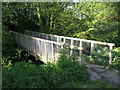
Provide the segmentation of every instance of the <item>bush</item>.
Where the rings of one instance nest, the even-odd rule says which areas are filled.
[[[58,83],[59,85],[61,78],[60,80],[60,76],[57,73],[53,71],[54,70],[45,65],[42,65],[38,67],[30,63],[26,62],[17,62],[12,68],[8,69],[4,69],[3,72],[3,88],[49,88],[58,87]]]
[[[57,69],[60,74],[62,75],[63,79],[63,80],[68,81],[83,81],[88,80],[89,74],[88,76],[87,67],[84,65],[80,65],[80,64],[77,60],[79,59],[77,57],[72,55],[70,56],[67,50],[63,50],[61,53],[61,55],[56,64]]]
[[[113,61],[111,65],[111,67],[119,71],[120,71],[120,47],[116,48],[113,50]]]
[[[38,66],[33,65],[31,62],[16,62],[14,65],[14,66],[9,65],[7,68],[3,68],[3,88],[59,88],[61,84],[66,82],[73,81],[84,81],[88,80],[89,75],[88,77],[87,67],[83,65],[80,65],[77,61],[77,57],[68,55],[65,50],[65,52],[62,52],[60,57],[58,61],[53,63],[47,62],[49,63]]]
[[[15,50],[17,47],[17,45],[11,33],[9,33],[11,32],[5,29],[7,28],[3,26],[2,33],[2,55],[5,56],[12,56],[14,54]]]

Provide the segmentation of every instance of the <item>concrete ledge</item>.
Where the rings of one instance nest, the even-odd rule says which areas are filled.
[[[84,61],[82,61],[82,64],[86,64],[88,67],[88,72],[90,76],[90,80],[95,80],[100,79],[104,81],[108,82],[114,85],[115,86],[120,88],[120,72],[114,69],[108,69],[110,68],[107,69],[103,67],[105,66],[93,65],[95,64],[90,64]]]

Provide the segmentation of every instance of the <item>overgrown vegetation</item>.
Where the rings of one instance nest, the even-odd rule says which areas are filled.
[[[3,57],[11,56],[14,55],[16,47],[17,49],[18,47],[12,34],[11,32],[10,34],[10,30],[9,32],[5,26],[3,26],[2,29],[2,51]]]
[[[65,51],[63,52],[62,52],[60,57],[58,61],[53,63],[48,62],[45,66],[45,64],[38,66],[35,65],[30,62],[31,61],[27,62],[23,61],[24,62],[17,62],[13,65],[10,63],[7,64],[7,66],[6,68],[6,64],[3,63],[3,79],[2,85],[3,83],[3,88],[67,88],[65,87],[69,88],[103,88],[101,87],[108,88],[115,88],[111,84],[99,81],[91,81],[89,80],[89,76],[87,71],[87,67],[85,65],[81,65],[77,62],[77,58],[75,56],[71,56],[66,53],[66,51]],[[94,85],[96,82],[96,87]]]

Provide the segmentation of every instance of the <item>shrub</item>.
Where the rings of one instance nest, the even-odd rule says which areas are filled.
[[[80,65],[80,64],[77,60],[79,59],[75,56],[71,55],[70,56],[67,50],[63,50],[61,53],[61,55],[56,64],[57,69],[58,71],[62,76],[65,81],[77,81],[75,80],[80,81],[88,80],[88,79],[89,75],[88,77],[87,67],[84,65]]]
[[[49,62],[45,64],[38,66],[33,65],[31,62],[16,62],[15,61],[14,66],[10,66],[10,65],[6,68],[4,69],[3,67],[3,88],[59,88],[62,82],[63,83],[71,81],[84,81],[88,80],[89,75],[88,77],[87,67],[84,65],[80,65],[77,61],[77,57],[76,57],[72,55],[71,56],[65,51],[61,53],[60,57],[57,62],[53,62],[51,63]]]
[[[60,80],[61,80],[59,75],[52,70],[54,69],[47,67],[49,66],[43,65],[42,65],[38,67],[30,63],[26,62],[17,62],[12,68],[8,69],[4,69],[3,72],[3,88],[49,88],[58,87],[59,82],[60,84]]]
[[[11,33],[7,30],[5,29],[8,29],[4,26],[3,25],[2,34],[2,55],[5,56],[10,56],[14,54],[15,50],[17,47],[17,45]]]
[[[119,71],[120,71],[120,47],[116,48],[113,50],[113,61],[111,65],[111,67]]]

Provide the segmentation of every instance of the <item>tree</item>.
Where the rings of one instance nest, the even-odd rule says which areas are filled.
[[[8,29],[16,31],[22,31],[26,29],[33,30],[37,29],[38,28],[37,23],[38,20],[37,19],[36,8],[34,8],[34,4],[25,2],[10,2],[8,3],[3,3],[3,11],[2,9],[3,13],[3,24],[8,27]]]
[[[114,38],[116,38],[117,32],[118,20],[117,22],[115,18],[117,18],[118,14],[115,9],[117,7],[111,2],[97,3],[93,3],[91,2],[89,3],[76,3],[74,7],[76,12],[75,15],[78,17],[80,17],[80,20],[82,24],[78,31],[74,36],[82,38],[91,39],[102,41],[113,42]]]
[[[67,2],[23,2],[12,2],[8,3],[3,3],[3,24],[9,28],[9,29],[19,31],[30,30],[37,31],[45,33],[48,33],[60,35],[69,36],[87,39],[91,39],[100,41],[113,42],[117,44],[117,45],[120,43],[118,43],[120,36],[120,30],[118,29],[119,25],[118,26],[119,20],[118,16],[120,10],[118,9],[119,5],[119,4],[117,1],[116,3],[110,2],[92,3],[94,2],[81,2],[79,3]]]

